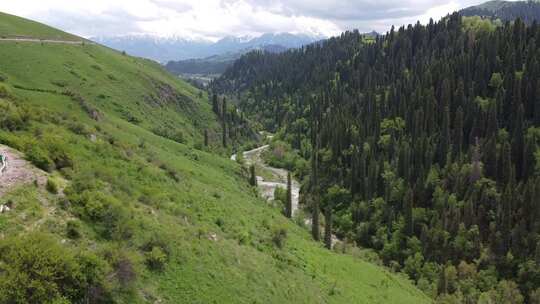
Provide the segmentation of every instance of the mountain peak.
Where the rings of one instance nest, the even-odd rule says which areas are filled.
[[[242,50],[263,48],[265,46],[273,46],[272,49],[284,49],[295,48],[318,41],[322,38],[303,34],[285,33],[265,33],[259,36],[246,35],[242,36],[226,36],[216,42],[210,40],[176,36],[170,37],[162,37],[145,34],[141,35],[132,35],[105,37],[97,37],[91,38],[92,40],[118,50],[125,51],[130,54],[155,60],[159,62],[165,62],[173,60],[181,60],[199,58],[203,58],[215,55],[221,55],[229,53],[236,53]]]

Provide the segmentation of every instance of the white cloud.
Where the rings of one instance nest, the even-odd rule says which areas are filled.
[[[314,34],[330,36],[338,34],[343,30],[357,28],[361,31],[377,30],[384,33],[393,24],[397,26],[418,21],[426,22],[431,17],[437,19],[450,12],[466,6],[482,2],[482,0],[343,0],[113,0],[76,1],[72,0],[23,0],[9,1],[0,1],[0,10],[40,21],[73,33],[84,36],[124,35],[131,34],[151,34],[163,36],[178,36],[196,38],[216,39],[229,35],[256,35],[268,32],[285,32]]]

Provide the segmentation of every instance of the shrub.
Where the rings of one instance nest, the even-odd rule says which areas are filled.
[[[57,169],[68,168],[73,167],[73,162],[71,158],[67,152],[65,148],[66,144],[60,140],[51,138],[46,138],[44,141],[46,146],[49,153],[49,156]]]
[[[67,125],[68,129],[74,133],[80,135],[89,136],[91,133],[90,129],[84,124],[83,124],[79,122],[72,122]]]
[[[0,86],[0,98],[5,98],[10,96],[9,92],[7,90],[4,86]],[[3,81],[3,80],[4,79],[0,80]]]
[[[123,288],[129,288],[136,279],[137,275],[134,266],[132,262],[129,258],[125,256],[120,256],[114,265],[115,267],[115,274],[120,284]]]
[[[91,300],[90,290],[98,289],[103,290],[103,295],[107,294],[103,286],[104,266],[95,256],[87,254],[76,254],[70,250],[61,246],[52,236],[38,233],[33,233],[22,237],[14,237],[0,241],[0,263],[2,271],[0,273],[0,303],[56,303],[81,302],[86,299]]]
[[[26,153],[26,156],[27,160],[34,164],[37,167],[45,171],[51,171],[53,168],[53,163],[46,152],[41,148],[39,146],[33,145],[32,146]]]
[[[0,101],[0,128],[9,130],[10,131],[14,131],[23,130],[27,128],[29,124],[30,115],[28,110],[25,109],[10,102],[4,101]],[[9,98],[9,93],[2,87],[0,87],[0,98]]]
[[[215,221],[215,223],[218,227],[223,228],[225,224],[224,220],[220,217],[218,217]]]
[[[48,178],[46,184],[46,190],[51,193],[54,194],[58,194],[58,186],[56,182],[51,178]]]
[[[274,244],[276,246],[281,249],[284,247],[287,236],[287,231],[284,227],[280,227],[275,229],[272,231],[272,241]]]
[[[157,135],[174,141],[182,144],[186,143],[185,135],[184,134],[181,130],[177,130],[170,127],[165,126],[161,126],[153,129],[152,132]]]
[[[274,189],[274,199],[275,201],[279,201],[284,204],[286,202],[287,198],[287,190],[279,186]]]
[[[71,220],[67,222],[66,227],[66,234],[68,238],[72,239],[76,239],[80,238],[81,234],[80,229],[81,229],[81,225],[79,221]]]
[[[148,266],[151,270],[159,271],[163,270],[166,262],[167,260],[167,256],[160,247],[154,246],[151,251],[145,253],[147,267]]]
[[[102,192],[90,190],[86,190],[79,194],[75,191],[80,185],[77,183],[67,188],[65,192],[69,200],[74,204],[76,211],[84,220],[94,222],[93,228],[104,237],[108,239],[123,240],[131,238],[134,232],[130,211],[115,198]]]

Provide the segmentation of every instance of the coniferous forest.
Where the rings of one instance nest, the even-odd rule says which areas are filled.
[[[466,18],[454,13],[439,21],[392,29],[384,35],[373,38],[354,32],[347,32],[338,37],[280,54],[254,52],[246,54],[212,84],[212,90],[236,101],[240,110],[265,129],[275,131],[304,161],[292,165],[302,182],[301,201],[312,212],[312,223],[324,223],[339,239],[376,251],[384,263],[393,270],[404,272],[424,291],[443,303],[540,303],[540,27],[535,23],[528,25],[519,20],[498,24],[476,17]],[[313,238],[320,239],[319,225],[313,225]]]

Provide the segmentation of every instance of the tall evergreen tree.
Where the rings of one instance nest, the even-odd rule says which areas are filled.
[[[228,125],[227,116],[228,118],[227,111],[227,103],[225,98],[223,98],[221,115],[222,127],[222,143],[223,147],[227,148],[228,130]]]
[[[213,111],[216,115],[221,116],[220,113],[220,109],[219,105],[218,98],[217,94],[213,94],[212,97],[212,107]]]
[[[256,187],[257,185],[257,181],[255,165],[253,163],[250,167],[250,185]]]
[[[292,218],[292,211],[293,213],[292,206],[292,179],[291,174],[292,173],[288,172],[287,177],[287,184],[286,199],[286,203],[285,214],[288,218]]]
[[[332,223],[333,225],[332,207],[333,206],[329,205],[327,206],[326,206],[324,211],[325,219],[325,224],[324,243],[326,248],[328,249],[332,249]]]

